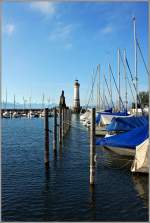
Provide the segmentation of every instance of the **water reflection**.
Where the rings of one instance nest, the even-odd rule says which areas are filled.
[[[132,178],[134,185],[135,190],[137,191],[140,197],[143,201],[146,208],[148,208],[148,190],[149,192],[148,183],[148,176],[144,175],[142,175],[137,173],[133,175],[132,174]]]
[[[61,160],[62,156],[62,144],[60,144],[59,147],[59,157]]]
[[[91,207],[95,207],[96,206],[96,202],[95,204],[96,200],[96,196],[95,189],[95,185],[91,185],[91,183],[89,187],[90,193],[90,203]]]
[[[45,165],[45,182],[44,180],[45,184],[45,190],[43,191],[48,192],[49,191],[49,187],[50,177],[50,166],[49,165]]]

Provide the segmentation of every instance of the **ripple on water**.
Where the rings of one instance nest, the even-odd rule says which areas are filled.
[[[96,184],[94,188],[89,187],[89,139],[88,130],[79,123],[79,117],[73,114],[72,122],[80,128],[71,128],[64,140],[64,144],[62,149],[58,149],[57,157],[53,156],[52,146],[50,146],[50,169],[46,171],[43,164],[44,156],[44,140],[43,119],[26,119],[2,120],[2,211],[2,220],[9,221],[100,221],[135,221],[140,220],[144,221],[148,220],[148,207],[147,202],[148,192],[147,188],[148,182],[146,178],[137,177],[133,177],[128,169],[112,169],[117,165],[112,162],[112,154],[104,150],[98,150],[99,157],[96,168]],[[54,120],[50,119],[50,127]],[[52,142],[52,136],[50,133],[50,142]],[[101,158],[105,155],[105,159]]]

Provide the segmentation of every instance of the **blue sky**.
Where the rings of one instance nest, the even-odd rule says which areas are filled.
[[[73,84],[76,77],[80,83],[80,87],[81,105],[87,101],[87,94],[88,90],[91,86],[92,73],[96,68],[99,63],[101,67],[101,76],[104,72],[108,77],[108,63],[110,63],[115,76],[117,79],[117,48],[119,48],[123,54],[124,47],[133,73],[134,73],[134,60],[133,29],[132,16],[136,16],[137,30],[137,34],[146,62],[148,59],[148,3],[144,2],[130,3],[109,3],[95,2],[58,3],[44,2],[15,3],[3,3],[2,30],[2,97],[5,98],[6,87],[8,94],[8,101],[13,101],[13,95],[16,94],[16,101],[23,103],[23,96],[28,100],[31,95],[33,102],[41,102],[43,92],[45,95],[45,102],[49,96],[52,102],[58,103],[62,88],[65,92],[67,105],[73,105]],[[139,63],[138,67],[139,81],[139,90],[148,90],[148,78],[139,55],[138,56]],[[122,81],[121,85],[123,97],[124,93],[123,69],[121,64],[121,69]],[[114,89],[113,95],[116,94]],[[129,97],[131,98],[130,92]]]

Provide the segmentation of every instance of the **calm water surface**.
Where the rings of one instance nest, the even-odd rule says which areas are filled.
[[[117,160],[113,154],[103,149],[97,151],[96,184],[94,188],[89,186],[89,137],[88,130],[81,124],[77,115],[72,115],[72,122],[73,126],[65,137],[63,147],[58,150],[57,156],[53,156],[52,145],[52,135],[50,139],[50,167],[47,171],[44,166],[44,134],[43,119],[22,119],[2,120],[2,220],[5,221],[148,221],[148,175],[137,175],[130,173],[130,169],[128,165],[122,161]],[[53,118],[49,120],[52,129]]]

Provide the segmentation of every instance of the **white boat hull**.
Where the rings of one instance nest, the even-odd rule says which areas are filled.
[[[148,158],[149,152],[149,139],[146,139],[145,141],[136,147],[136,152],[134,161],[132,166],[131,169],[132,172],[140,172],[149,173],[149,156]]]
[[[133,149],[125,148],[118,147],[104,146],[104,148],[108,149],[117,154],[123,156],[135,156],[135,151],[137,150]]]

